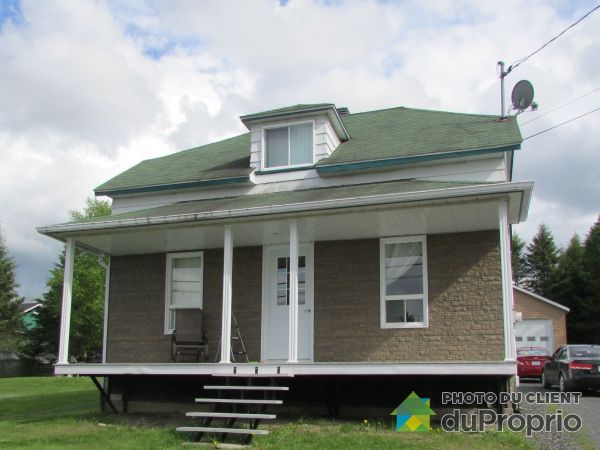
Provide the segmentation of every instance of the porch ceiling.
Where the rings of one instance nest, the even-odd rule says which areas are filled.
[[[79,245],[114,255],[161,253],[223,247],[223,224],[232,226],[234,246],[246,246],[284,244],[289,242],[289,219],[293,217],[298,220],[299,236],[301,242],[354,239],[406,235],[433,234],[498,229],[498,203],[507,197],[472,199],[468,201],[447,200],[370,207],[350,208],[325,211],[310,215],[283,215],[260,217],[253,217],[205,222],[190,222],[181,224],[159,225],[111,230],[97,230],[74,236]],[[511,214],[518,217],[518,201]]]

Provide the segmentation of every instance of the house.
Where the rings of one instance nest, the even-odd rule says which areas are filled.
[[[26,328],[30,330],[36,327],[37,323],[37,308],[41,307],[40,303],[36,301],[28,301],[24,300],[19,306],[23,323]]]
[[[298,105],[241,116],[248,133],[140,163],[95,188],[96,195],[113,198],[113,215],[104,218],[40,227],[41,233],[66,243],[65,270],[59,353],[55,374],[107,377],[111,391],[125,398],[189,399],[201,392],[204,380],[214,377],[288,377],[298,402],[320,401],[334,395],[333,403],[375,397],[391,411],[412,389],[437,401],[434,390],[454,388],[488,390],[511,389],[516,372],[510,256],[510,226],[526,219],[533,183],[512,181],[514,155],[523,141],[515,118],[424,110],[401,107],[351,114],[347,108],[326,103]],[[74,247],[110,256],[104,324],[104,351],[102,364],[70,364],[68,346]],[[208,349],[201,362],[174,362],[171,355],[172,333],[177,327],[177,313],[186,308],[202,309]],[[236,317],[249,362],[231,359]],[[366,379],[369,395],[355,387]]]
[[[515,336],[517,348],[522,347],[545,347],[550,355],[557,349],[567,344],[566,318],[569,308],[518,286],[513,286],[514,309],[519,319],[515,325]]]

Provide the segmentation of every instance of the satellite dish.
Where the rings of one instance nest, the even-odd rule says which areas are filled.
[[[522,111],[526,109],[531,106],[533,101],[534,95],[534,90],[533,86],[529,81],[525,80],[520,80],[514,87],[511,94],[512,106],[514,110]]]

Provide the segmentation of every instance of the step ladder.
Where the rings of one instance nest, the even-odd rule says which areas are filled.
[[[226,375],[213,375],[217,377],[225,377],[224,383],[217,383],[203,386],[205,391],[216,392],[217,396],[196,398],[195,403],[210,405],[210,411],[199,411],[187,412],[186,417],[201,422],[197,425],[177,427],[176,432],[193,433],[192,438],[195,442],[200,442],[206,435],[212,442],[217,441],[224,444],[227,439],[235,439],[239,444],[247,445],[251,443],[253,436],[269,434],[268,430],[258,428],[261,420],[276,420],[276,415],[268,411],[269,407],[283,404],[283,400],[276,398],[278,393],[284,393],[289,391],[289,387],[276,384],[276,379],[290,376],[288,375],[271,375],[267,377],[250,374],[248,375],[231,377]]]
[[[232,313],[232,323],[233,325],[231,339],[231,362],[244,362],[249,363],[249,360],[247,352],[239,327],[236,319],[235,314]],[[218,362],[220,357],[220,352],[222,343],[220,338],[219,343],[215,357],[215,362]],[[237,361],[236,356],[242,356],[243,361]]]

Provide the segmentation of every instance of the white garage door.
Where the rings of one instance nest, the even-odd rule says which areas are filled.
[[[515,331],[516,341],[516,347],[545,347],[551,355],[554,351],[554,348],[552,334],[552,321],[548,319],[530,319],[517,322]]]

